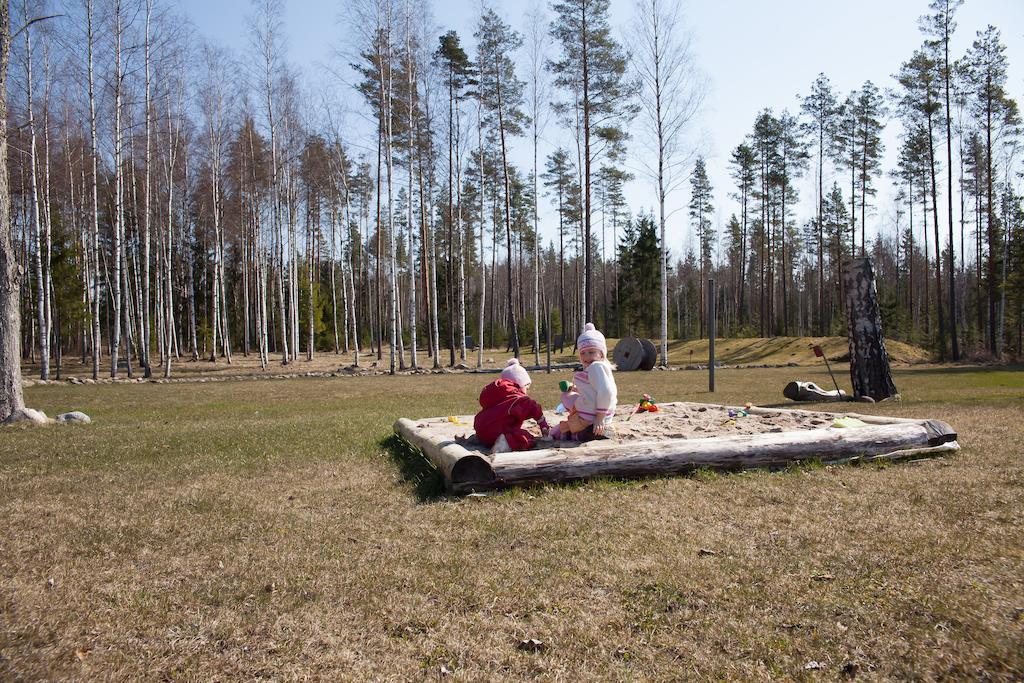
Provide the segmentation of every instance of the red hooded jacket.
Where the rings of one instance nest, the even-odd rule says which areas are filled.
[[[542,405],[531,399],[515,382],[499,379],[484,387],[480,395],[479,401],[483,409],[475,416],[474,426],[478,439],[488,447],[492,446],[500,435],[520,430],[524,420],[529,419],[541,420],[543,416]]]

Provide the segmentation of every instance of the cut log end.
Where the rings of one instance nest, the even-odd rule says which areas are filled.
[[[930,446],[936,446],[951,442],[956,441],[958,435],[948,423],[940,420],[927,420],[922,423],[928,434],[928,442]]]
[[[493,488],[496,480],[495,474],[491,465],[485,458],[477,455],[466,455],[457,460],[451,470],[450,487],[454,492],[467,492],[471,490]]]

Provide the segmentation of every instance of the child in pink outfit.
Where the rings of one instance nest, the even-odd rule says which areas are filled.
[[[606,359],[607,347],[604,335],[591,323],[587,323],[583,332],[577,340],[577,351],[584,370],[574,373],[574,382],[569,391],[562,393],[562,403],[569,411],[568,417],[551,432],[553,438],[570,438],[581,441],[587,441],[597,438],[604,438],[606,427],[614,415],[617,401],[617,389],[612,373],[612,366]]]

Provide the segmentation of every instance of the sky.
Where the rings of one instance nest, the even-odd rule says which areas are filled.
[[[826,73],[840,97],[870,80],[883,89],[896,86],[891,76],[922,42],[917,21],[927,10],[928,0],[691,0],[683,4],[684,24],[692,34],[697,63],[710,82],[703,109],[690,130],[691,145],[706,156],[709,175],[715,190],[716,224],[720,229],[739,208],[732,199],[727,163],[730,153],[752,129],[756,115],[765,108],[798,113],[800,100],[820,72]],[[353,36],[344,0],[285,0],[286,59],[302,71],[308,92],[337,92],[339,109],[350,109],[358,97],[339,82],[339,51],[348,48]],[[1001,30],[1010,67],[1007,88],[1011,97],[1024,106],[1024,0],[967,0],[959,11],[951,55],[957,58],[968,49],[977,32],[992,24]],[[179,0],[177,6],[206,38],[244,54],[249,45],[247,16],[252,12],[250,0]],[[450,29],[458,31],[468,50],[480,4],[475,0],[449,0],[432,6],[438,35]],[[694,244],[685,207],[689,200],[689,183],[685,183],[669,199],[668,244],[674,260]],[[867,218],[869,240],[878,230],[893,233],[894,196],[889,179],[881,177],[874,215]],[[656,207],[652,181],[642,174],[635,159],[627,163],[638,172],[625,191],[632,211]],[[620,39],[629,31],[635,0],[611,0],[612,23]],[[811,171],[798,185],[801,196],[800,223],[814,212],[817,186]],[[883,139],[887,148],[883,165],[886,174],[895,164],[900,124],[890,119]],[[515,28],[521,28],[528,2],[497,3],[498,12]],[[542,201],[541,232],[547,241],[557,237],[557,220],[547,201]],[[515,142],[514,161],[528,171],[533,163],[529,142],[524,138]],[[547,127],[541,158],[566,134],[552,122]],[[345,119],[354,139],[364,124],[352,113]],[[825,182],[828,187],[835,176],[826,168]]]

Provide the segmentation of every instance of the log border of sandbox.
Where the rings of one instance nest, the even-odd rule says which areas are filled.
[[[455,495],[506,487],[571,481],[603,476],[627,478],[688,473],[703,468],[726,470],[784,467],[811,460],[832,464],[863,461],[898,460],[914,457],[930,457],[959,449],[956,432],[944,421],[843,413],[834,413],[863,420],[869,426],[853,428],[832,428],[666,441],[616,442],[592,442],[583,446],[486,455],[470,451],[452,438],[437,442],[425,435],[418,425],[437,418],[416,421],[401,417],[394,425],[395,432],[409,443],[423,451],[443,475],[447,490]],[[825,412],[792,409],[752,408],[750,414],[798,413],[807,414]],[[730,407],[717,404],[700,404],[710,407]]]

